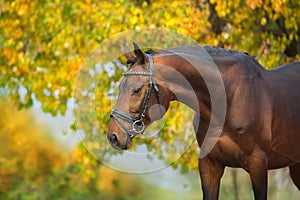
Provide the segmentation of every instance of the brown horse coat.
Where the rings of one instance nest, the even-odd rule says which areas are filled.
[[[252,57],[244,53],[212,47],[189,46],[191,47],[180,47],[156,52],[152,51],[154,63],[155,80],[162,94],[162,105],[168,110],[169,101],[177,100],[190,106],[195,112],[194,124],[197,140],[202,152],[198,161],[204,199],[218,199],[220,180],[226,166],[243,168],[249,173],[253,187],[255,199],[267,199],[267,170],[289,166],[291,177],[296,186],[300,189],[300,62],[291,63],[270,71],[266,70]],[[207,84],[207,79],[213,86],[214,93],[219,91],[225,86],[226,106],[225,124],[219,124],[220,116],[218,112],[212,113],[211,95]],[[118,127],[116,120],[111,120],[109,127],[108,139],[113,146],[118,149],[125,149],[129,147],[132,139]],[[144,70],[143,66],[147,60],[143,53],[136,45],[134,55],[127,51],[125,55],[128,60],[136,60],[129,70],[136,71]],[[183,86],[181,81],[176,80],[173,71],[179,72],[189,83],[197,99],[197,103],[190,101],[192,92]],[[130,99],[128,92],[121,91],[117,105],[120,110],[127,111],[124,105],[124,99]],[[138,110],[139,102],[142,102],[142,96],[137,98],[135,94],[135,101],[129,101],[129,115],[131,110]],[[223,84],[216,84],[216,70],[209,66],[209,60],[215,63],[222,79]],[[207,131],[213,122],[215,130],[221,130],[221,135],[206,135]],[[137,80],[141,81],[141,78],[126,78],[128,85]],[[148,107],[158,101],[150,99]],[[212,149],[207,149],[207,144],[215,144]],[[145,94],[146,87],[142,87],[141,94]],[[200,69],[201,73],[195,70],[194,66]],[[144,123],[149,126],[149,120]],[[204,76],[210,77],[205,80]],[[202,54],[204,49],[206,53]]]

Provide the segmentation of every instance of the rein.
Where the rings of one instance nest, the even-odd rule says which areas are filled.
[[[139,134],[143,134],[143,133],[145,129],[145,125],[143,121],[143,118],[145,118],[152,90],[153,89],[155,90],[157,99],[159,105],[161,105],[159,90],[154,80],[153,64],[153,60],[151,55],[147,54],[145,54],[149,61],[149,71],[147,72],[141,72],[137,71],[131,72],[129,71],[124,73],[123,76],[149,76],[149,81],[145,96],[142,102],[141,108],[138,117],[135,117],[126,112],[122,111],[118,109],[113,109],[111,114],[110,116],[114,118],[118,123],[126,132],[131,139],[137,135]],[[124,120],[130,123],[132,128],[131,131],[127,126],[126,128],[125,124],[121,121]]]

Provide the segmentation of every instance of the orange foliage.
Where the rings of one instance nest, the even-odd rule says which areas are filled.
[[[43,180],[50,174],[57,170],[62,166],[66,164],[66,158],[60,147],[48,136],[45,135],[45,128],[39,125],[34,123],[34,118],[26,111],[18,111],[10,104],[0,99],[0,111],[1,115],[0,122],[0,144],[1,148],[0,155],[0,192],[8,190],[13,180],[18,179],[34,180],[38,182]]]

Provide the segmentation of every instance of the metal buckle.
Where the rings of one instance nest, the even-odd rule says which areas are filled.
[[[143,121],[141,120],[137,120],[133,122],[132,127],[132,131],[135,131],[133,132],[140,134],[138,133],[143,133],[145,129],[145,125]]]

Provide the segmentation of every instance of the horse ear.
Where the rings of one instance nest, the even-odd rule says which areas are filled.
[[[132,61],[136,58],[135,57],[128,46],[124,43],[123,46],[124,50],[124,54],[127,60],[128,61]]]
[[[134,49],[134,53],[137,59],[140,63],[141,64],[145,64],[145,58],[144,54],[137,44],[134,42],[133,41]]]

